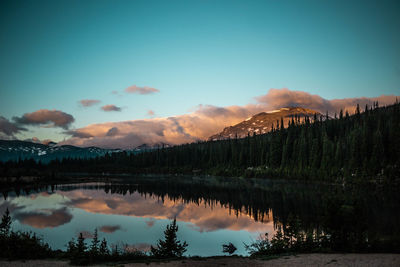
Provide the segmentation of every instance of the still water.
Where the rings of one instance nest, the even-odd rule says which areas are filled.
[[[237,253],[245,255],[243,242],[249,243],[255,239],[261,234],[274,231],[271,211],[266,211],[264,220],[256,221],[244,211],[232,210],[229,206],[218,201],[209,201],[203,198],[195,201],[187,201],[181,197],[173,197],[166,194],[162,196],[146,192],[138,192],[138,185],[129,185],[129,192],[115,192],[107,191],[108,185],[104,183],[86,183],[84,184],[71,184],[42,188],[35,193],[35,190],[17,195],[13,192],[8,193],[7,199],[0,201],[0,208],[3,212],[7,206],[10,210],[13,220],[13,230],[32,231],[42,236],[47,243],[54,249],[66,249],[66,244],[73,237],[77,237],[81,231],[89,242],[94,229],[98,228],[99,238],[106,238],[109,244],[126,244],[141,250],[148,251],[151,244],[156,244],[158,239],[162,237],[166,226],[175,216],[179,227],[178,238],[186,241],[189,245],[186,255],[192,255],[209,256],[222,254],[222,244],[231,242],[237,246]],[[124,184],[112,184],[114,188],[122,188]]]
[[[375,195],[371,200],[362,195],[358,199],[353,192],[349,202],[347,196],[336,199],[338,194],[336,190],[343,191],[331,186],[311,185],[263,180],[245,180],[241,179],[184,177],[179,178],[153,177],[151,178],[133,178],[115,179],[103,182],[80,183],[44,186],[40,188],[20,189],[3,193],[0,202],[1,214],[8,206],[13,219],[12,230],[32,231],[40,235],[52,248],[65,250],[67,242],[82,233],[89,243],[94,229],[98,229],[100,239],[106,238],[109,244],[117,244],[120,248],[123,244],[148,252],[150,245],[156,245],[158,239],[162,238],[166,226],[175,217],[179,227],[178,238],[189,243],[185,256],[193,255],[205,256],[222,255],[222,244],[232,242],[237,248],[236,254],[247,255],[243,243],[250,243],[265,233],[274,234],[276,226],[288,224],[288,219],[294,216],[301,221],[303,229],[318,229],[322,231],[356,232],[367,233],[367,238],[399,237],[399,216],[393,213],[400,208],[396,200],[389,200],[389,204],[380,202]],[[344,205],[345,212],[341,213]]]

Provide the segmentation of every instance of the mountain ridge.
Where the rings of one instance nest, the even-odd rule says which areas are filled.
[[[263,134],[271,131],[273,127],[275,128],[283,119],[284,126],[287,127],[290,121],[302,123],[305,117],[313,117],[315,114],[318,118],[322,117],[322,114],[314,110],[301,107],[285,107],[278,110],[273,110],[271,111],[258,113],[247,119],[239,123],[232,126],[225,127],[221,132],[213,135],[208,138],[209,142],[210,141],[222,140],[231,138],[243,138],[249,135],[258,134]]]
[[[124,151],[130,154],[135,154],[153,150],[162,147],[170,147],[170,144],[161,143],[153,144],[155,145],[143,144],[131,149],[109,148],[102,148],[94,146],[86,147],[81,147],[70,145],[59,145],[54,142],[50,142],[47,144],[23,140],[0,140],[0,161],[5,162],[10,160],[15,161],[28,159],[32,159],[46,163],[56,159],[60,160],[66,158],[80,158],[85,159],[103,156],[107,153],[121,152]]]

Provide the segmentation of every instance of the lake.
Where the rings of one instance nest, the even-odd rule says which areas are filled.
[[[248,255],[243,244],[252,242],[265,233],[274,234],[278,225],[289,227],[294,218],[301,223],[301,230],[313,229],[322,233],[340,236],[344,235],[344,242],[374,241],[389,240],[387,246],[399,241],[399,198],[397,193],[380,192],[374,193],[361,190],[347,189],[340,186],[254,179],[203,177],[160,177],[130,177],[105,179],[98,179],[98,182],[51,185],[34,188],[20,188],[13,191],[3,192],[0,207],[1,214],[8,206],[13,219],[12,230],[32,231],[41,236],[52,248],[65,250],[67,242],[82,233],[89,243],[93,234],[94,229],[98,229],[100,239],[105,238],[111,244],[148,251],[150,246],[156,244],[158,239],[162,238],[166,227],[175,217],[179,226],[178,239],[186,241],[189,245],[185,255],[209,256],[222,255],[222,245],[231,242],[237,247],[236,254]],[[354,239],[347,240],[347,236]]]

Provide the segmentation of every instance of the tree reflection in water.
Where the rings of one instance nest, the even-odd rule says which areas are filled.
[[[265,223],[273,220],[275,228],[279,226],[285,234],[294,230],[293,236],[300,232],[329,237],[331,249],[342,251],[388,251],[399,252],[400,244],[400,198],[395,189],[382,189],[362,187],[347,187],[319,184],[307,184],[303,183],[254,179],[239,179],[208,177],[204,178],[196,177],[136,177],[120,179],[111,179],[106,183],[69,184],[48,186],[40,188],[19,188],[15,190],[16,195],[29,195],[30,193],[50,190],[63,192],[67,195],[77,189],[83,189],[96,191],[103,190],[107,196],[139,196],[147,198],[152,198],[164,204],[165,210],[157,211],[154,205],[147,210],[136,209],[137,214],[132,215],[153,217],[162,216],[169,219],[176,215],[178,220],[193,221],[200,231],[212,231],[221,227],[235,227],[239,230],[246,225],[225,225],[214,217],[206,222],[200,220],[207,215],[194,211],[190,212],[187,207],[204,206],[211,208],[223,207],[233,214],[252,218],[253,222]],[[71,205],[85,209],[96,208],[98,213],[102,207],[106,207],[101,212],[109,213],[118,212],[122,213],[127,211],[120,208],[118,198],[108,198],[102,202],[91,202],[82,198],[71,198]],[[181,210],[169,210],[176,203],[183,203],[186,207],[186,213]],[[98,201],[102,198],[91,197],[91,201]],[[8,192],[3,192],[3,196],[6,200]]]

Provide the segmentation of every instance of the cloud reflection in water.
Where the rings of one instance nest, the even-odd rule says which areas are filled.
[[[86,190],[75,191],[57,191],[61,194],[71,200],[65,204],[69,207],[78,208],[93,213],[120,215],[148,218],[150,220],[145,222],[148,227],[154,226],[155,219],[171,219],[176,217],[178,221],[188,222],[192,224],[191,228],[200,232],[206,232],[215,231],[221,229],[227,229],[236,231],[245,230],[251,232],[264,232],[273,230],[271,211],[263,222],[255,221],[248,215],[244,213],[233,214],[227,207],[220,205],[215,205],[211,206],[203,201],[196,203],[190,202],[188,203],[181,200],[171,200],[166,196],[162,202],[158,197],[141,195],[137,192],[129,195],[108,194],[102,191]],[[105,232],[112,228],[104,228]]]
[[[35,228],[53,228],[67,223],[71,221],[73,217],[68,211],[66,207],[60,209],[54,210],[41,210],[33,212],[20,212],[15,214],[13,217],[23,224],[29,225]]]

